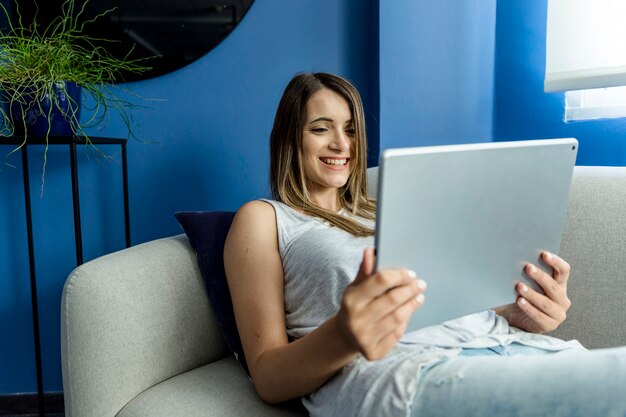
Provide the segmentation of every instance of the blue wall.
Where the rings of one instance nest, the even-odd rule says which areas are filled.
[[[380,148],[492,141],[493,117],[495,26],[496,0],[394,0],[381,3],[380,16]]]
[[[626,132],[626,119],[584,121],[567,123],[563,123],[564,101],[564,93],[543,93],[543,86],[545,63],[545,40],[546,32],[547,0],[528,1],[524,0],[499,0],[497,5],[496,88],[494,119],[494,140],[512,140],[563,137],[576,137],[580,142],[577,165],[626,165],[626,142],[623,137]]]
[[[168,101],[150,103],[150,108],[136,113],[144,139],[156,142],[150,145],[131,140],[128,145],[130,202],[133,244],[182,232],[172,216],[178,210],[234,210],[244,202],[267,194],[268,139],[276,107],[284,86],[297,71],[325,71],[341,74],[355,82],[363,96],[370,126],[377,137],[377,77],[372,62],[377,53],[377,46],[370,27],[377,27],[377,2],[357,0],[301,0],[294,2],[279,0],[256,0],[239,26],[221,45],[200,60],[177,72],[158,78],[124,86],[147,98],[163,98]],[[44,196],[39,196],[42,150],[32,148],[30,159],[37,268],[44,359],[44,383],[46,392],[62,390],[60,362],[59,319],[61,293],[64,281],[75,265],[68,154],[66,149],[50,148]],[[0,325],[0,393],[36,392],[33,352],[23,189],[20,157],[14,154],[6,159],[19,169],[0,164]],[[86,261],[124,247],[120,155],[117,147],[107,147],[104,151],[114,158],[113,162],[79,154],[81,206]],[[113,117],[104,129],[91,132],[103,136],[124,137],[123,124]],[[10,148],[3,146],[0,150],[4,156]]]

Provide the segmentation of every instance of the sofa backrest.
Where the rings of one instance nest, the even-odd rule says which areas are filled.
[[[560,253],[572,266],[568,290],[572,304],[567,320],[552,334],[565,339],[576,338],[589,348],[600,348],[626,345],[626,309],[623,302],[626,289],[626,167],[588,167],[580,166],[575,168]]]

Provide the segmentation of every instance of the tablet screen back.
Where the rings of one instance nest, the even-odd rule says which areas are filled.
[[[516,298],[515,282],[524,281],[533,288],[539,288],[522,273],[527,261],[548,270],[539,259],[542,250],[558,253],[564,224],[569,191],[578,145],[575,139],[540,140],[394,149],[386,150],[382,155],[378,176],[378,209],[376,231],[377,270],[400,267],[412,269],[429,284],[425,303],[411,318],[407,331],[413,330],[472,313],[514,302]]]

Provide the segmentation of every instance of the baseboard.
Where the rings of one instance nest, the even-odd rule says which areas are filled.
[[[38,415],[38,402],[36,393],[0,395],[0,416]],[[64,414],[63,392],[52,392],[44,394],[44,407],[46,415],[51,414]]]

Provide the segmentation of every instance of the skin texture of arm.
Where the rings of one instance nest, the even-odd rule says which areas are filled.
[[[372,274],[373,251],[367,250],[357,278],[345,291],[340,311],[308,335],[289,344],[285,325],[283,285],[284,281],[282,266],[278,249],[276,220],[273,208],[267,203],[255,201],[246,204],[237,212],[226,241],[224,254],[225,268],[240,336],[253,381],[260,398],[269,403],[277,403],[313,392],[359,353],[372,360],[382,357],[392,348],[402,334],[411,315],[423,301],[424,283],[407,270],[392,270]]]

